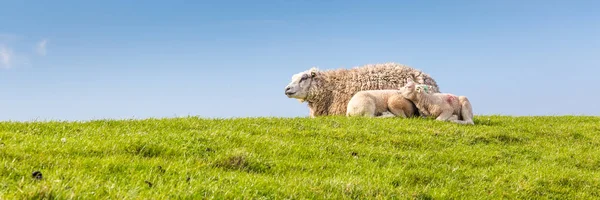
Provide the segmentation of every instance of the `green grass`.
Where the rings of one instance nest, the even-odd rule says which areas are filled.
[[[512,198],[593,199],[600,198],[600,117],[572,116],[518,117],[496,116],[475,116],[475,126],[464,126],[427,119],[376,119],[339,117],[307,118],[266,118],[206,119],[191,117],[167,119],[127,120],[104,120],[84,122],[0,122],[0,199],[32,199],[43,198],[72,199],[202,199],[206,198],[301,199],[484,199]],[[39,170],[42,174],[41,181],[32,177],[32,172]]]

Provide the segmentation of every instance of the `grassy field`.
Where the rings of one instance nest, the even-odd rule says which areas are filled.
[[[540,198],[583,199],[600,198],[600,117],[569,116],[539,117],[475,116],[475,126],[463,126],[426,119],[379,119],[328,117],[314,119],[302,118],[267,118],[205,119],[192,117],[164,119],[128,120],[104,120],[85,122],[0,122],[0,199],[54,198],[111,199],[247,198],[258,199],[437,199]]]

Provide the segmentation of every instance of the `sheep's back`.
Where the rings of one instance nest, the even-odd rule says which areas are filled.
[[[417,69],[412,68],[408,66],[395,63],[386,63],[382,64],[372,64],[350,69],[341,69],[326,71],[326,79],[332,88],[332,102],[329,107],[328,111],[329,115],[341,115],[345,114],[347,105],[351,97],[359,91],[370,90],[399,89],[405,85],[407,79],[411,79],[418,83],[434,86],[433,92],[439,92],[439,88],[434,79],[427,74]]]

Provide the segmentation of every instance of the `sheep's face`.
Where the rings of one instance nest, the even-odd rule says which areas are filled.
[[[303,100],[307,98],[310,87],[314,77],[315,77],[317,70],[314,68],[311,69],[294,75],[293,74],[291,82],[286,86],[285,91],[285,95],[289,98],[294,98],[298,99]]]
[[[414,99],[417,98],[417,95],[432,94],[433,86],[428,85],[424,84],[417,84],[411,83],[413,84],[407,84],[408,86],[403,87],[402,95],[406,98],[410,99]]]
[[[407,83],[401,89],[401,93],[405,98],[410,99],[415,99],[417,94],[432,94],[433,92],[434,86],[432,86],[424,84],[417,84],[415,83],[411,80],[407,80]]]
[[[408,99],[414,99],[416,94],[416,90],[417,88],[415,83],[411,81],[409,81],[400,89],[402,90],[401,92],[404,97]]]

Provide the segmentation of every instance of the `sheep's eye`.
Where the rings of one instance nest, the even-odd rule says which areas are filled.
[[[307,79],[309,77],[307,75],[303,75],[300,80],[302,81]]]

